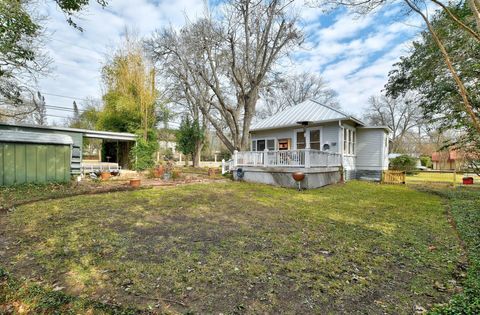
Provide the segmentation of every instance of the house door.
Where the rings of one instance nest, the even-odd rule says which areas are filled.
[[[306,142],[305,133],[302,129],[302,131],[297,131],[296,134],[296,144],[297,148],[295,149],[305,149],[306,147]]]

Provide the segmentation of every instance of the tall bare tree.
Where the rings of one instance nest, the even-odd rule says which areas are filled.
[[[259,118],[263,118],[271,116],[285,109],[310,99],[315,99],[326,105],[338,108],[338,104],[335,91],[329,88],[327,84],[322,77],[316,74],[307,72],[302,73],[289,76],[281,73],[271,84],[262,91],[261,96],[263,104],[258,110],[258,114]]]
[[[32,97],[32,101],[34,105],[35,111],[33,114],[33,119],[35,124],[41,126],[46,125],[47,121],[47,116],[45,98],[40,92],[36,92],[38,93]]]
[[[257,102],[261,91],[266,85],[276,62],[295,46],[302,42],[302,32],[296,26],[296,18],[289,13],[292,1],[272,0],[267,1],[231,0],[222,7],[223,11],[218,13],[214,20],[209,13],[202,19],[189,25],[178,32],[172,30],[182,43],[181,47],[189,47],[182,50],[163,46],[159,37],[162,33],[157,33],[151,43],[153,53],[157,56],[172,54],[183,62],[191,79],[200,81],[208,87],[208,98],[200,110],[216,131],[222,141],[230,151],[237,149],[246,149],[248,145],[250,125],[255,114]],[[187,55],[182,54],[187,51]]]
[[[407,152],[403,152],[404,142],[406,136],[416,132],[422,123],[422,115],[412,96],[408,96],[401,98],[395,98],[388,97],[381,95],[383,96],[372,96],[369,100],[369,105],[364,115],[365,120],[370,124],[375,125],[388,126],[392,131],[392,145],[390,146],[391,152],[409,153]]]

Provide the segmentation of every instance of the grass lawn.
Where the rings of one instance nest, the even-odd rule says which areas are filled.
[[[104,306],[113,305],[160,313],[353,313],[412,313],[415,309],[430,308],[435,304],[447,302],[458,290],[462,250],[455,231],[448,222],[442,198],[403,186],[374,184],[354,181],[344,185],[336,185],[304,192],[255,184],[233,183],[202,184],[99,195],[79,196],[24,205],[0,217],[0,263],[9,274],[3,282],[4,300],[0,302],[5,309],[39,312],[70,308],[75,313],[96,309],[98,313],[119,312]],[[53,295],[46,298],[34,293],[43,290]]]
[[[456,185],[462,184],[462,180],[464,175],[466,176],[473,177],[475,186],[480,186],[480,177],[473,173],[457,173],[455,177],[453,172],[431,172],[423,171],[418,173],[406,176],[406,184],[420,184],[424,185],[427,183],[442,183],[449,184],[453,185],[454,181]]]
[[[450,214],[454,220],[466,251],[467,257],[467,265],[464,271],[465,277],[463,285],[464,289],[462,292],[454,296],[452,300],[446,305],[437,308],[432,312],[435,314],[480,314],[480,216],[480,189],[472,189],[465,188],[453,190],[438,190],[433,192],[445,198]]]

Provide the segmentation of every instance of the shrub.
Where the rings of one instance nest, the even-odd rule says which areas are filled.
[[[142,137],[138,135],[137,140],[135,147],[131,149],[130,155],[134,169],[138,171],[142,171],[151,168],[155,167],[155,160],[154,155],[158,147],[158,143],[155,137],[150,137],[150,134],[147,141]]]
[[[407,155],[400,155],[390,161],[390,168],[394,170],[400,170],[405,171],[408,173],[413,173],[416,167],[416,161],[417,159]]]
[[[428,168],[432,168],[433,164],[430,156],[422,156],[420,157],[421,165],[426,167]]]

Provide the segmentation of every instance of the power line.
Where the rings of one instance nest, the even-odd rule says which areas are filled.
[[[58,94],[42,92],[40,93],[43,94],[53,96],[64,98],[76,100],[89,101],[91,101],[91,99],[89,100],[90,99],[86,99],[70,96],[69,96]]]

